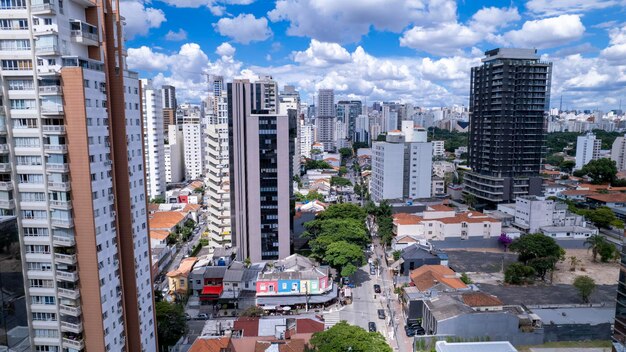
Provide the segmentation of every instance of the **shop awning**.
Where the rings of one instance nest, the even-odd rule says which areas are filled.
[[[220,296],[223,290],[223,286],[204,286],[201,292],[202,295],[213,295]]]
[[[304,295],[286,295],[282,296],[263,296],[257,297],[257,304],[264,306],[285,306],[305,304],[307,301],[307,297]],[[337,288],[335,285],[330,291],[324,294],[318,295],[311,294],[308,298],[308,304],[317,304],[326,303],[331,301],[337,298]]]

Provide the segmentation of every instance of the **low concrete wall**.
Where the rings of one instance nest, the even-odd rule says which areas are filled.
[[[466,249],[489,248],[503,248],[499,242],[497,237],[492,238],[471,238],[467,240],[463,240],[455,238],[453,239],[448,239],[441,241],[431,241],[431,242],[435,248],[444,249]],[[555,239],[560,246],[565,249],[584,249],[588,248],[584,244],[585,239]]]

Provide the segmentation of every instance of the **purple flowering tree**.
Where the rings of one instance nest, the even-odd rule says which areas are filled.
[[[508,247],[513,241],[509,236],[504,233],[502,233],[499,238],[498,241],[498,242],[504,246],[504,251],[506,252],[508,251]]]

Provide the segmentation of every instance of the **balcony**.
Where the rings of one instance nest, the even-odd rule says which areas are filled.
[[[75,254],[70,254],[54,253],[54,257],[56,262],[70,265],[73,265],[77,263],[77,259]]]
[[[42,125],[42,130],[44,134],[65,134],[67,128],[63,125]]]
[[[63,191],[67,191],[71,190],[71,185],[69,181],[61,182],[53,182],[49,181],[48,183],[48,187],[50,190]]]
[[[46,171],[53,172],[68,172],[69,170],[69,165],[66,163],[47,163],[46,166]]]
[[[55,209],[68,210],[72,209],[72,202],[70,201],[55,200],[51,200],[49,203],[51,208]]]
[[[74,225],[73,220],[69,219],[52,219],[51,221],[51,225],[54,227],[68,228],[72,228]]]
[[[42,105],[41,108],[41,113],[45,115],[60,115],[64,114],[64,109],[62,105],[57,105],[52,104],[48,105]]]
[[[47,45],[45,46],[36,46],[35,49],[36,55],[41,56],[55,56],[60,55],[59,47],[56,45]]]
[[[62,340],[63,346],[64,348],[71,349],[79,351],[84,349],[85,347],[84,339],[75,339],[65,338],[65,336]]]
[[[59,296],[65,298],[72,299],[74,300],[79,298],[80,296],[80,292],[77,288],[75,289],[74,289],[57,288],[57,292]]]
[[[42,95],[58,95],[62,94],[62,87],[58,85],[47,85],[43,86],[39,86],[39,94]]]
[[[6,144],[0,144],[0,154],[5,154],[9,152],[9,146]]]
[[[69,272],[58,270],[56,272],[56,276],[57,280],[60,280],[70,282],[77,282],[78,280],[78,274],[74,272]]]
[[[31,4],[31,14],[36,15],[47,15],[45,14],[51,15],[56,13],[56,10],[55,1],[51,0],[47,3]]]
[[[71,20],[70,23],[71,34],[71,38],[74,42],[86,45],[93,46],[98,45],[99,41],[98,28],[95,26],[85,22],[76,20]]]
[[[53,235],[53,245],[59,247],[73,247],[75,244],[75,237],[73,236]]]
[[[6,182],[0,182],[0,191],[9,191],[13,190],[13,186],[12,182],[8,181],[4,181]]]
[[[47,153],[67,153],[67,145],[57,145],[45,144],[44,147],[44,151]]]
[[[80,322],[73,323],[65,321],[61,321],[61,331],[66,332],[81,333],[83,330],[83,324]]]
[[[12,200],[0,200],[0,209],[5,209],[10,210],[15,208],[15,204],[14,200],[10,199]]]

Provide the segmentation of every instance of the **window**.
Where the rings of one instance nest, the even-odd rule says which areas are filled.
[[[28,0],[0,0],[0,9],[4,10],[7,9],[25,9],[26,7],[26,1]]]
[[[0,40],[0,50],[3,51],[19,51],[30,50],[30,40],[26,39],[18,39],[14,40]]]
[[[26,250],[26,253],[43,254],[49,254],[50,252],[50,246],[44,245],[27,245],[25,246]]]
[[[31,70],[33,69],[33,65],[31,60],[2,60],[2,69],[5,70]]]
[[[21,195],[21,200],[24,202],[41,202],[46,201],[46,198],[45,193],[41,192],[23,192],[19,195]]]
[[[57,320],[56,315],[55,313],[47,313],[37,312],[33,312],[32,315],[32,319],[35,321],[55,321]]]
[[[36,103],[34,99],[10,99],[10,108],[13,109],[19,110],[30,109],[35,109],[36,107]]]
[[[18,156],[16,157],[17,161],[17,165],[34,166],[42,165],[42,160],[41,156]]]

